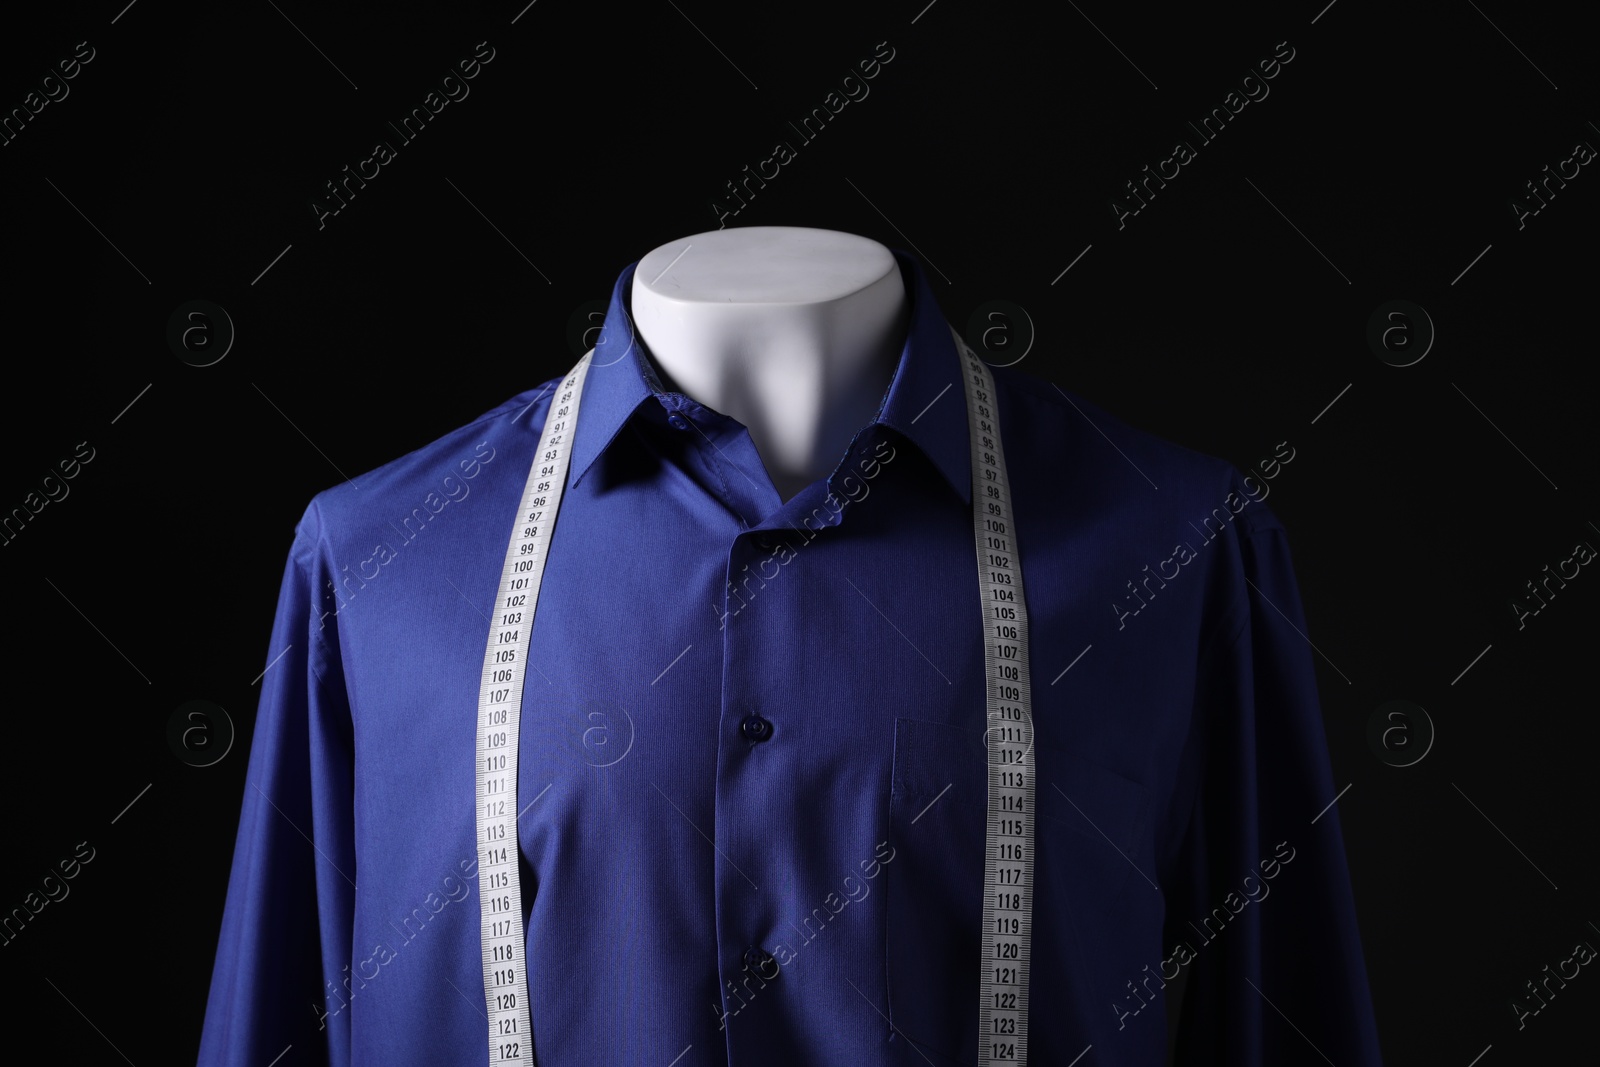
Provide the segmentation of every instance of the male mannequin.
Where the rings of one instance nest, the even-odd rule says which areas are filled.
[[[745,424],[783,501],[788,501],[809,483],[830,473],[856,431],[872,420],[899,359],[907,324],[908,304],[901,274],[890,250],[871,239],[835,231],[793,227],[749,227],[711,231],[671,241],[652,250],[640,262],[631,287],[632,318],[668,387]]]
[[[473,797],[486,623],[524,643],[492,654],[538,666],[538,684],[519,721],[515,837],[527,951],[516,945],[530,1021],[512,1043],[541,1062],[900,1066],[977,1060],[987,775],[983,744],[988,681],[974,600],[984,548],[1025,563],[1038,783],[1029,1040],[1034,1062],[1159,1062],[1185,978],[1182,1042],[1200,1062],[1298,1063],[1307,1033],[1341,1065],[1380,1065],[1305,632],[1282,526],[1235,466],[1158,439],[1024,371],[995,369],[991,387],[1019,529],[974,551],[975,509],[984,506],[963,382],[965,358],[915,257],[848,234],[799,229],[747,229],[684,237],[619,273],[570,437],[571,463],[533,620],[519,584],[504,592],[508,526],[547,460],[540,442],[572,415],[553,377],[366,476],[318,492],[296,526],[273,630],[199,1063],[217,1067],[324,1048],[329,1065],[453,1063],[484,1041],[484,996],[507,996],[481,969],[484,909],[498,907]],[[1173,538],[1205,538],[1181,580],[1145,579],[1153,607],[1104,601],[1108,580],[1134,573]],[[1110,438],[1162,487],[1150,494],[1103,451]],[[1265,885],[1301,855],[1265,906]]]

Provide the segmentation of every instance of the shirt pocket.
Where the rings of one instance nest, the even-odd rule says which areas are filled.
[[[978,1055],[987,793],[987,754],[982,730],[906,718],[896,718],[890,809],[890,842],[896,853],[887,870],[885,951],[890,1025],[936,1063],[976,1064]],[[1030,991],[1036,995],[1046,971],[1065,967],[1072,953],[1070,927],[1109,911],[1131,877],[1149,807],[1151,792],[1143,785],[1067,749],[1036,744],[1032,752],[1035,807]],[[1031,999],[1031,1030],[1048,1024],[1048,1006]]]

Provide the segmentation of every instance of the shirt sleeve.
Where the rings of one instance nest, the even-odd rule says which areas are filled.
[[[1260,1067],[1331,1062],[1343,1067],[1381,1067],[1380,1052],[1344,850],[1308,635],[1284,529],[1263,501],[1251,501],[1234,522],[1237,550],[1228,556],[1233,607],[1220,618],[1201,648],[1191,732],[1183,762],[1189,811],[1173,815],[1178,825],[1163,876],[1167,899],[1162,975],[1170,980],[1187,970],[1174,1061],[1182,1067]]]
[[[341,1011],[350,950],[356,874],[352,816],[353,770],[350,712],[339,658],[336,619],[320,595],[330,578],[315,541],[316,507],[314,503],[300,522],[285,570],[267,656],[223,918],[198,1057],[199,1067],[228,1067],[271,1062],[292,1046],[296,1051],[286,1062],[342,1067],[350,1062],[349,1013]]]

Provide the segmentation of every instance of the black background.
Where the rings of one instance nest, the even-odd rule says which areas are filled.
[[[1596,169],[1587,165],[1521,226],[1509,203],[1582,140],[1600,147],[1592,42],[1572,8],[1324,3],[1171,9],[1102,4],[1003,8],[964,1],[716,7],[694,0],[618,5],[396,3],[324,9],[289,0],[221,6],[117,0],[4,18],[0,107],[7,112],[83,40],[96,56],[0,153],[6,234],[2,513],[9,514],[83,440],[95,451],[69,488],[0,549],[5,594],[5,846],[0,910],[8,913],[84,840],[96,857],[0,954],[9,1017],[73,1055],[140,1064],[192,1062],[198,1044],[270,625],[292,527],[312,494],[418,447],[573,364],[572,324],[629,263],[664,241],[714,228],[724,185],[787,139],[799,153],[728,225],[809,225],[861,234],[921,254],[946,316],[961,328],[991,300],[1020,309],[987,338],[992,352],[1168,439],[1250,468],[1285,440],[1297,450],[1270,497],[1290,536],[1316,660],[1341,813],[1385,1056],[1392,1065],[1593,1061],[1600,978],[1584,972],[1519,1030],[1512,999],[1581,940],[1600,946],[1600,869],[1595,861],[1595,624],[1600,582],[1587,567],[1520,629],[1510,601],[1582,541],[1600,546],[1593,415]],[[469,89],[320,229],[309,203],[482,40],[496,51]],[[223,707],[239,738],[213,767],[181,763],[166,740],[173,710],[197,698]],[[195,298],[225,307],[237,334],[220,363],[191,367],[166,343],[168,317]],[[1367,742],[1373,710],[1397,698],[1425,707],[1437,736],[1420,763],[1390,767]],[[1367,344],[1368,317],[1395,298],[1422,306],[1438,334],[1420,362],[1393,367]],[[1186,129],[1283,40],[1295,55],[1210,145]],[[810,145],[787,128],[885,40],[895,56]],[[1109,201],[1184,137],[1197,158],[1120,228]],[[1426,325],[1407,319],[1408,356],[1421,350]]]

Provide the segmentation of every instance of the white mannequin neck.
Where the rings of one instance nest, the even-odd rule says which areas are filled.
[[[788,227],[746,227],[711,231],[674,240],[647,253],[636,268],[630,296],[634,324],[661,373],[664,385],[745,425],[782,500],[787,501],[807,485],[831,473],[855,432],[872,420],[895,370],[906,334],[910,308],[897,262],[891,250],[867,238],[828,230]]]

